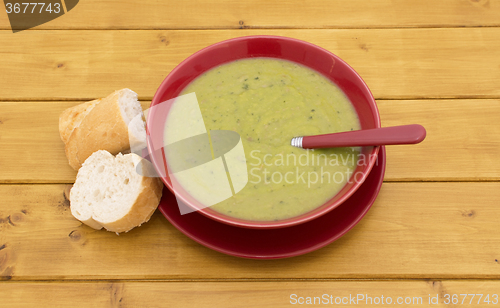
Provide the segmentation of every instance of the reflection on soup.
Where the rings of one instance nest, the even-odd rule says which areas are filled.
[[[245,154],[248,181],[241,190],[237,191],[230,197],[211,206],[213,210],[237,218],[258,221],[270,221],[286,219],[308,212],[323,204],[343,188],[351,176],[357,164],[359,148],[347,148],[308,150],[291,147],[290,142],[292,137],[340,132],[361,129],[356,112],[345,94],[331,81],[315,71],[301,65],[289,61],[267,58],[254,58],[235,61],[217,67],[201,75],[187,86],[180,95],[195,92],[206,131],[219,130],[230,130],[239,133]],[[181,117],[174,105],[167,119],[165,134],[166,141],[174,135],[176,130],[182,130],[182,122],[175,124],[173,119]],[[194,181],[181,178],[176,178],[184,189],[194,191]],[[208,203],[201,193],[197,198],[201,203]]]

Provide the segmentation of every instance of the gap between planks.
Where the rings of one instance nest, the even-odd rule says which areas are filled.
[[[444,26],[435,25],[413,26],[394,26],[360,27],[331,27],[327,26],[323,27],[299,27],[277,26],[255,26],[233,27],[204,27],[182,28],[164,27],[166,28],[127,28],[111,27],[104,29],[82,28],[72,28],[50,29],[32,29],[22,30],[23,32],[32,31],[109,31],[159,31],[207,31],[218,30],[222,31],[227,30],[267,30],[265,29],[274,30],[379,30],[402,29],[446,29],[479,28],[496,28],[500,27],[500,23],[496,25],[490,25],[480,26],[476,25],[470,26],[465,25],[461,26],[443,25]],[[0,28],[0,31],[12,31],[12,29],[6,28]]]
[[[499,277],[469,278],[456,278],[444,277],[422,278],[407,278],[401,277],[403,278],[280,278],[271,278],[267,279],[263,278],[219,279],[188,279],[190,278],[182,279],[46,279],[24,280],[0,280],[0,284],[15,283],[104,283],[133,283],[137,282],[142,283],[193,283],[204,282],[227,283],[246,283],[287,282],[399,282],[417,282],[440,281],[480,282],[489,281],[498,281]]]
[[[403,183],[493,183],[500,182],[500,179],[482,179],[478,180],[464,179],[446,179],[442,180],[436,179],[430,179],[408,180],[391,179],[389,180],[384,180],[383,183],[396,183],[394,184]],[[38,182],[20,181],[0,181],[0,185],[59,185],[64,184],[71,185],[75,182],[64,181],[60,182],[44,182],[36,181]]]
[[[388,98],[380,97],[374,97],[375,100],[380,101],[403,101],[410,100],[414,101],[435,100],[470,100],[474,99],[483,100],[496,100],[500,99],[500,96],[492,95],[491,96],[485,95],[472,95],[468,96],[432,96],[426,97],[422,96],[416,97],[392,97]],[[56,97],[52,98],[10,98],[6,99],[4,98],[0,98],[0,103],[5,102],[25,102],[29,103],[36,102],[49,102],[53,103],[70,102],[86,102],[97,99],[95,97],[79,98],[67,98]],[[151,101],[154,97],[145,96],[143,97],[138,97],[138,100],[142,102],[147,101]]]

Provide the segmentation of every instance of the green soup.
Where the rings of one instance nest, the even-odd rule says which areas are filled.
[[[254,58],[235,61],[217,67],[201,75],[187,86],[180,95],[195,92],[206,130],[230,130],[239,133],[245,154],[248,180],[245,186],[230,197],[216,204],[211,205],[211,209],[236,218],[258,221],[270,221],[286,219],[311,211],[326,202],[345,186],[357,164],[359,148],[347,148],[308,150],[291,147],[290,142],[292,137],[340,132],[360,129],[359,119],[351,103],[342,91],[328,79],[311,69],[289,61],[267,58]],[[181,116],[173,107],[166,122],[165,139],[169,138],[177,126],[179,132],[183,123],[172,120]],[[189,191],[193,181],[179,179],[180,184]],[[204,203],[204,196],[197,196],[198,201]]]

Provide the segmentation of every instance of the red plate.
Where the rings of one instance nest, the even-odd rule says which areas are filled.
[[[307,42],[291,38],[275,36],[246,36],[228,40],[211,45],[193,54],[172,70],[159,87],[152,101],[151,107],[163,105],[161,108],[151,108],[148,114],[147,124],[148,138],[148,146],[153,164],[160,174],[165,174],[164,157],[162,151],[154,150],[153,139],[157,145],[163,144],[165,123],[170,104],[161,104],[166,101],[177,97],[186,86],[196,78],[211,69],[225,63],[240,59],[245,59],[258,57],[275,58],[291,61],[313,69],[336,84],[350,100],[357,113],[362,129],[380,128],[380,118],[376,103],[369,89],[360,76],[348,64],[332,53],[320,47]],[[267,229],[287,227],[314,220],[335,208],[344,202],[359,188],[360,181],[350,181],[345,187],[323,205],[311,211],[295,217],[276,221],[260,222],[238,219],[221,214],[203,206],[200,202],[185,192],[181,187],[177,187],[178,198],[189,204],[191,208],[200,209],[199,213],[218,221],[234,226],[261,229]],[[373,166],[380,147],[362,147],[361,154],[368,159],[368,163],[362,164],[353,170],[353,174],[368,174]],[[161,178],[170,191],[174,191],[170,177],[166,174]]]
[[[251,229],[235,227],[215,221],[203,215],[196,212],[180,216],[176,198],[165,186],[163,196],[159,206],[160,211],[176,228],[195,241],[211,249],[233,256],[256,259],[274,259],[291,257],[301,255],[321,248],[340,238],[356,225],[368,211],[374,202],[380,190],[384,177],[386,161],[385,147],[381,147],[379,152],[378,159],[365,181],[353,195],[338,207],[320,217],[308,222],[295,226],[277,229]]]

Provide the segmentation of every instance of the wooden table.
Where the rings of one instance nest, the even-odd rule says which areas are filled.
[[[479,304],[468,295],[462,305],[494,307],[494,294],[500,294],[500,73],[500,0],[389,0],[231,1],[222,0],[148,1],[86,0],[62,17],[27,31],[12,34],[6,13],[0,13],[0,275],[0,307],[278,307],[291,305],[294,297],[322,297],[324,293],[345,302],[337,306],[356,306],[346,298],[359,294],[408,301],[410,306],[425,306],[437,294],[443,306],[447,295],[457,294],[459,307],[465,294],[485,294]],[[379,197],[365,218],[343,238],[322,249],[296,258],[269,261],[241,259],[224,255],[199,245],[178,231],[158,211],[146,225],[120,236],[86,227],[72,217],[63,191],[73,183],[76,174],[68,165],[58,133],[58,115],[66,108],[125,87],[135,90],[146,108],[160,82],[181,61],[198,49],[228,38],[259,34],[283,35],[308,41],[327,49],[344,59],[364,78],[376,98],[384,126],[419,123],[427,127],[428,138],[418,146],[388,147],[386,178]],[[483,301],[488,293],[490,305]],[[357,306],[369,305],[361,300]]]

